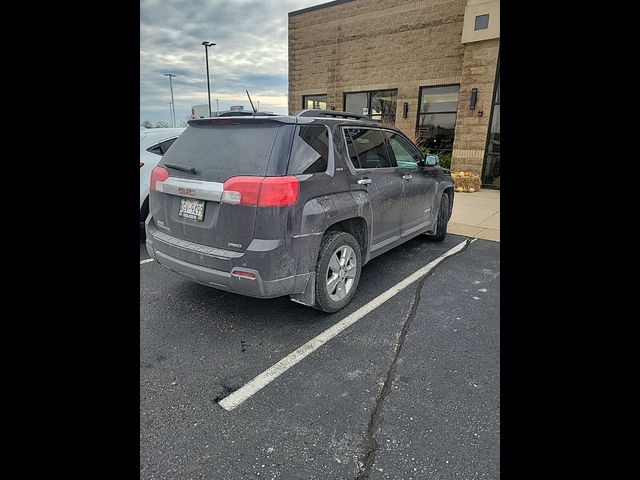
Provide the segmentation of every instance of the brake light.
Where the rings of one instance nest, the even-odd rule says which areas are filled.
[[[272,207],[292,205],[296,203],[298,199],[299,187],[299,182],[297,178],[293,176],[285,177],[268,177],[264,178],[261,187],[258,205],[264,207]]]
[[[262,207],[272,207],[287,206],[295,204],[298,200],[299,186],[299,181],[295,176],[275,177],[239,176],[228,179],[224,184],[222,198],[223,202],[246,205],[256,205]]]
[[[260,185],[264,177],[242,176],[230,178],[224,183],[223,188],[222,200],[228,203],[248,205],[257,205],[260,191]]]
[[[161,166],[157,166],[152,170],[151,174],[150,187],[150,191],[156,191],[156,182],[163,182],[169,178],[169,171],[165,168]]]

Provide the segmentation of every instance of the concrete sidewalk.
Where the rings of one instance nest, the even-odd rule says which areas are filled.
[[[474,193],[464,193],[456,192],[454,198],[454,204],[452,216],[448,224],[447,233],[457,234],[500,242],[500,190],[482,189]]]

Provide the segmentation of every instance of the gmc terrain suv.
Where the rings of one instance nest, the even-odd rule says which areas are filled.
[[[243,116],[193,120],[150,174],[150,214],[146,221],[146,244],[149,254],[163,266],[204,285],[240,294],[263,298],[289,295],[292,300],[328,312],[335,312],[347,305],[356,292],[362,267],[370,260],[420,234],[439,240],[444,239],[454,200],[453,183],[449,171],[437,165],[437,156],[423,157],[414,144],[397,129],[374,121],[365,116],[335,111],[304,110],[292,116]]]

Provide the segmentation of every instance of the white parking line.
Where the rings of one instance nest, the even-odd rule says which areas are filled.
[[[232,410],[263,388],[280,375],[350,326],[382,304],[415,282],[419,280],[446,258],[462,250],[467,243],[471,243],[474,239],[463,241],[388,290],[343,319],[288,355],[237,390],[218,402],[221,407],[228,411]]]
[[[140,261],[140,265],[147,263],[152,262],[155,260],[151,258],[150,258],[148,259],[147,259]]]

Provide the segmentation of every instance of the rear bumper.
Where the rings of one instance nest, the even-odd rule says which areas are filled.
[[[278,276],[278,270],[282,268],[283,263],[281,247],[274,248],[275,251],[248,251],[243,254],[214,248],[214,253],[202,251],[202,247],[179,240],[170,245],[166,240],[167,235],[160,232],[153,226],[153,222],[149,216],[146,223],[146,245],[149,255],[165,268],[182,275],[200,284],[222,290],[259,298],[271,298],[299,293],[304,291],[313,273],[294,274],[283,276]],[[255,279],[233,276],[236,271],[255,274]],[[252,268],[261,265],[260,269]],[[273,260],[280,257],[278,262]]]

